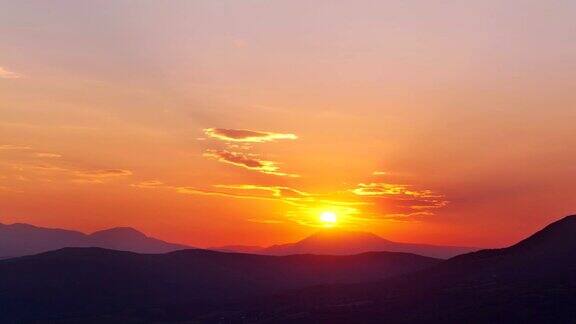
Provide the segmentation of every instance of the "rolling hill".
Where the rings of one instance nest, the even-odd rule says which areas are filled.
[[[115,318],[120,322],[136,320],[171,320],[194,317],[225,307],[228,303],[246,300],[287,290],[303,288],[311,285],[378,281],[391,276],[416,271],[437,264],[440,260],[411,254],[386,252],[368,253],[352,256],[331,256],[297,255],[281,257],[218,252],[206,250],[184,250],[163,254],[140,254],[96,248],[66,248],[60,250],[0,261],[0,322],[15,321],[52,320],[58,319],[83,322],[105,318]]]

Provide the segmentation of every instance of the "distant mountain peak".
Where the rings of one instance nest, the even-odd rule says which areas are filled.
[[[320,230],[304,239],[301,241],[310,240],[325,240],[329,241],[338,240],[367,240],[388,241],[377,235],[369,232],[355,231],[344,230],[342,229],[331,228]]]
[[[347,255],[377,251],[402,252],[440,258],[448,258],[460,254],[476,250],[476,248],[447,246],[438,246],[422,244],[396,242],[387,240],[375,234],[368,232],[341,230],[337,228],[327,228],[319,231],[297,242],[293,243],[274,245],[262,250],[260,253],[265,254],[277,255],[308,254]]]

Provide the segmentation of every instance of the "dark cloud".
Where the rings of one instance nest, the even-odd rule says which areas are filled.
[[[259,159],[255,154],[250,154],[237,152],[233,152],[225,150],[209,150],[204,153],[205,157],[216,159],[217,161],[241,167],[247,169],[267,174],[290,177],[298,177],[298,175],[285,173],[279,171],[279,168],[276,162]]]

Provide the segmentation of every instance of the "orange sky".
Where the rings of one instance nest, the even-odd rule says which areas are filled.
[[[201,246],[232,244],[265,245],[296,240],[317,230],[319,213],[329,210],[338,213],[341,228],[371,231],[391,240],[491,247],[511,243],[554,219],[576,212],[573,182],[576,171],[576,56],[574,3],[570,1],[541,2],[521,1],[207,1],[8,2],[0,12],[0,222],[19,222],[89,231],[115,226],[132,226],[161,239]]]

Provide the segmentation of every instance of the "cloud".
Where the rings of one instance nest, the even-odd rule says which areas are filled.
[[[200,195],[219,196],[232,198],[249,199],[277,200],[278,198],[269,196],[247,195],[207,189],[190,186],[186,186],[170,185],[158,180],[148,180],[130,185],[133,187],[148,189],[168,189],[180,194],[196,195]],[[234,187],[236,186],[214,185],[213,187],[223,188]]]
[[[2,144],[4,145],[0,145],[0,150],[30,150],[33,148],[29,146],[18,145],[6,144]]]
[[[230,189],[251,190],[255,190],[266,191],[271,192],[272,196],[282,198],[301,198],[311,196],[308,193],[291,188],[287,187],[279,186],[266,186],[246,184],[242,184],[240,185],[215,185],[215,187],[222,188]]]
[[[258,159],[256,155],[229,151],[225,150],[208,150],[203,154],[206,157],[215,159],[220,162],[230,164],[251,170],[273,175],[289,177],[299,177],[299,175],[280,172],[276,162]]]
[[[287,134],[270,132],[260,131],[244,130],[232,129],[212,128],[204,129],[204,133],[208,136],[216,139],[228,142],[240,142],[255,143],[272,142],[278,140],[294,140],[298,138],[295,134]]]
[[[177,193],[186,194],[200,195],[219,196],[232,198],[247,199],[275,200],[278,199],[274,197],[251,195],[246,195],[217,191],[201,189],[200,188],[184,186],[175,186],[177,187],[172,187]]]
[[[132,171],[123,169],[81,169],[47,163],[40,164],[13,164],[11,167],[19,171],[31,171],[34,173],[28,175],[37,180],[48,181],[53,181],[54,179],[67,180],[76,183],[104,183],[115,179],[133,175]],[[57,178],[53,178],[54,174],[61,176]]]
[[[435,198],[440,197],[430,190],[418,190],[410,189],[411,186],[402,184],[378,183],[360,183],[357,187],[351,190],[355,194],[361,196],[374,196],[389,197],[393,196],[397,197],[399,196],[410,197],[431,198]]]
[[[43,158],[61,158],[62,156],[62,155],[54,153],[40,152],[38,152],[34,154],[36,157]]]
[[[407,221],[417,221],[426,216],[433,215],[433,210],[444,207],[449,203],[445,196],[428,189],[415,189],[412,185],[385,183],[361,183],[356,187],[350,191],[355,194],[374,201],[375,210],[366,213],[366,217],[373,218],[389,219]]]
[[[0,78],[7,79],[12,79],[21,78],[21,75],[11,71],[9,71],[2,67],[0,67]]]
[[[81,183],[104,183],[111,180],[121,177],[130,176],[133,174],[130,170],[118,169],[104,169],[100,170],[81,170],[73,171],[72,175],[78,178],[72,180],[72,182]]]
[[[163,182],[156,180],[145,180],[147,181],[142,181],[138,183],[134,184],[131,184],[132,187],[143,188],[159,188],[166,187],[166,186]]]
[[[123,169],[103,169],[99,170],[89,170],[75,171],[74,174],[80,177],[95,178],[109,178],[116,177],[129,176],[133,174],[132,171]]]

